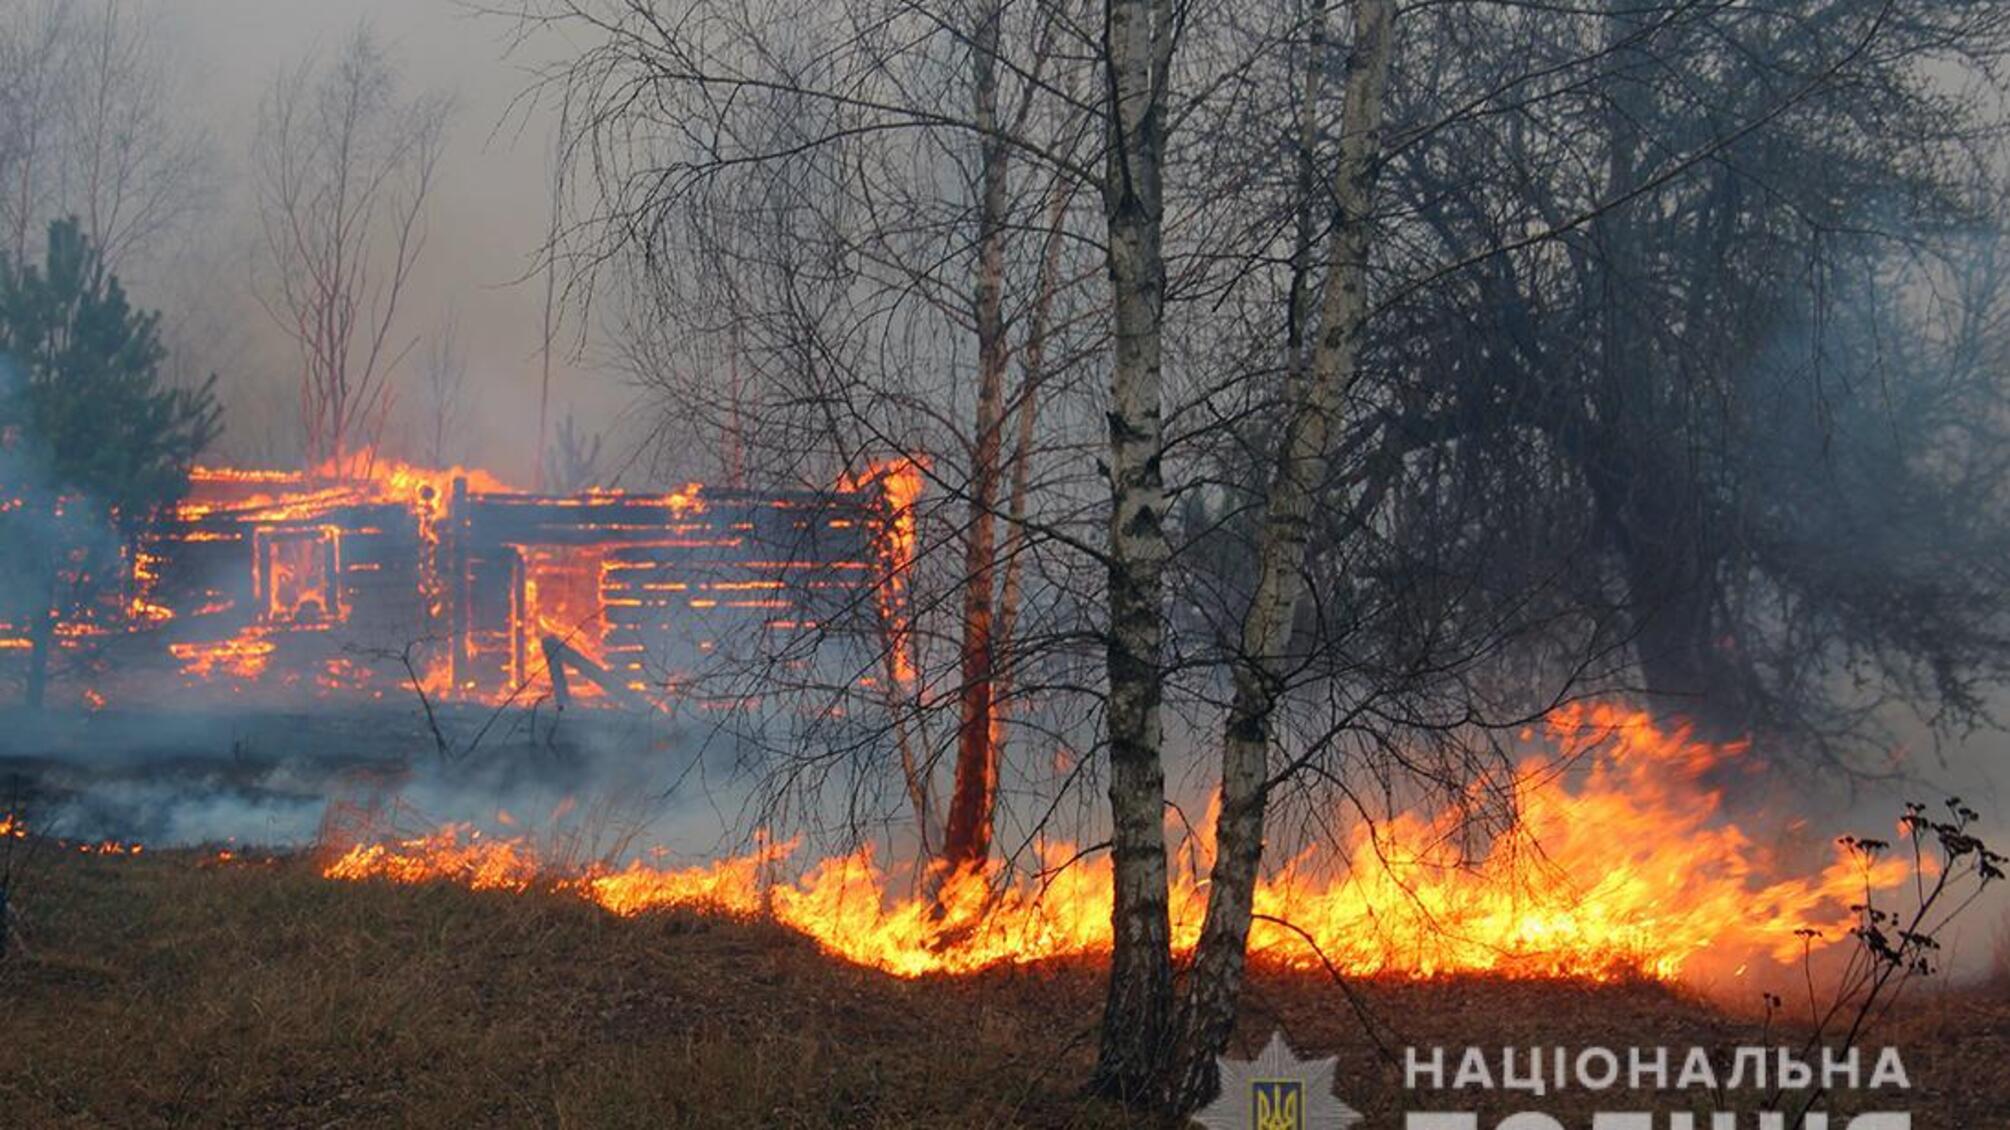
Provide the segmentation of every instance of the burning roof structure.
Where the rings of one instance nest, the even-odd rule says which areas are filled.
[[[517,491],[480,470],[419,468],[380,460],[363,476],[337,477],[274,471],[197,467],[186,500],[136,540],[117,601],[59,610],[58,638],[83,671],[80,693],[93,705],[110,683],[138,683],[131,696],[144,700],[163,672],[178,672],[182,686],[219,685],[244,695],[382,698],[405,688],[448,700],[664,699],[707,663],[735,649],[796,655],[844,652],[830,678],[872,679],[872,656],[903,637],[899,591],[912,544],[913,469],[891,466],[824,491],[757,492],[689,486],[660,494],[597,490],[561,495]],[[790,648],[786,638],[804,633],[823,639],[855,637],[871,648]],[[26,632],[0,624],[0,656],[27,653]]]

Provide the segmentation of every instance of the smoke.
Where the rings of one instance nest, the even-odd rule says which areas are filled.
[[[121,544],[102,503],[57,480],[51,466],[52,454],[36,433],[35,408],[26,390],[26,374],[6,357],[0,355],[0,637],[24,642],[37,635],[52,607],[67,615],[85,611],[107,591],[106,578],[115,574]],[[16,647],[0,652],[0,678],[9,678],[26,669],[28,650]]]
[[[225,433],[210,458],[249,466],[288,465],[299,458],[298,356],[285,328],[269,315],[247,269],[260,238],[249,148],[261,101],[276,73],[314,51],[328,52],[363,21],[393,50],[410,89],[451,93],[457,105],[425,223],[426,246],[408,288],[394,349],[404,355],[393,376],[395,402],[385,453],[423,463],[426,404],[424,362],[429,346],[456,325],[468,372],[466,411],[456,427],[457,457],[527,486],[536,475],[544,293],[537,260],[549,230],[554,113],[516,101],[528,82],[525,67],[540,59],[535,44],[507,59],[506,24],[472,18],[454,6],[361,0],[336,5],[303,0],[191,0],[161,9],[160,33],[189,74],[171,114],[211,137],[204,207],[150,253],[121,266],[139,305],[161,309],[177,375],[193,381],[215,371],[226,410]],[[560,341],[552,359],[551,421],[572,410],[588,433],[620,433],[632,394],[581,348],[576,331]],[[610,451],[629,445],[610,438]]]
[[[307,848],[327,838],[417,835],[447,823],[471,824],[489,834],[564,839],[587,859],[655,849],[698,856],[741,847],[751,780],[738,752],[692,723],[591,712],[498,715],[488,708],[445,708],[438,717],[452,760],[442,760],[417,704],[404,708],[320,712],[312,716],[268,711],[69,715],[15,718],[0,741],[0,795],[18,797],[34,828],[70,840],[137,842],[154,849],[229,843],[285,849]]]

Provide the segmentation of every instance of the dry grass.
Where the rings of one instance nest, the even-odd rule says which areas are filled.
[[[1055,996],[1083,1016],[1085,978],[1056,972],[957,984],[903,982],[830,962],[797,937],[773,928],[676,913],[625,922],[572,899],[322,882],[302,862],[198,868],[184,855],[131,859],[63,858],[22,894],[34,958],[0,968],[0,1123],[39,1126],[249,1125],[868,1126],[1007,1124],[1122,1126],[1119,1113],[1074,1101],[1067,1091],[1085,1061],[1037,1002]]]
[[[1095,969],[1066,967],[911,983],[832,962],[797,937],[764,925],[673,913],[622,921],[572,899],[322,882],[303,861],[214,867],[172,853],[135,859],[57,858],[20,894],[34,956],[0,966],[0,1124],[12,1126],[992,1126],[1114,1127],[1146,1124],[1075,1093],[1088,1068],[1100,992]],[[1733,1045],[1759,1041],[1756,1025],[1660,987],[1460,981],[1363,985],[1368,1006],[1405,1040],[1428,1046]],[[1917,1006],[1887,1037],[1901,1044],[1920,1090],[1913,1103],[1921,1127],[2009,1126],[2010,1004],[1974,993]],[[1389,1127],[1402,1096],[1399,1069],[1379,1057],[1329,981],[1272,975],[1255,983],[1242,1039],[1252,1046],[1281,1024],[1303,1050],[1339,1054],[1343,1095]],[[1627,1108],[1608,1094],[1582,1105]]]

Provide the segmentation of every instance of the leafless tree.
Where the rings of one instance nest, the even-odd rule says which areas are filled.
[[[68,136],[73,148],[72,193],[87,233],[114,265],[128,262],[168,231],[184,224],[199,207],[205,190],[210,186],[211,148],[206,135],[173,120],[176,61],[163,50],[158,12],[146,12],[123,0],[106,0],[83,13],[76,68],[78,83],[69,113]]]
[[[291,340],[299,356],[299,421],[309,463],[342,474],[372,450],[383,429],[392,399],[392,374],[418,339],[403,337],[398,317],[408,284],[425,246],[427,200],[444,143],[450,101],[438,92],[405,96],[397,66],[367,25],[359,26],[331,59],[311,54],[275,79],[265,96],[253,149],[263,250],[253,276],[254,291],[273,320]]]
[[[1051,4],[1020,9],[980,1],[935,13],[868,2],[802,12],[705,8],[705,36],[661,24],[643,4],[534,4],[526,15],[593,29],[609,43],[554,78],[576,132],[568,155],[590,197],[567,234],[575,263],[627,257],[624,289],[646,297],[641,313],[622,311],[623,364],[666,397],[665,435],[701,431],[728,478],[828,485],[879,460],[907,456],[928,467],[927,528],[961,567],[920,573],[912,604],[923,658],[915,678],[888,679],[900,773],[920,836],[948,867],[982,867],[992,860],[1012,664],[1028,656],[1003,635],[1023,630],[1024,559],[1041,551],[1025,534],[1043,437],[1033,426],[1038,402],[1068,393],[1065,375],[1080,365],[1083,267],[1071,212],[1085,122],[1076,102],[1050,92],[1086,85],[1087,40],[1076,13]],[[675,107],[682,124],[638,140],[621,102],[641,87]],[[953,744],[935,745],[914,703],[954,713]],[[950,765],[947,807],[932,804],[936,761]],[[1041,327],[1016,373],[1011,361],[1035,322]]]
[[[0,168],[7,175],[4,193],[7,247],[15,261],[26,261],[32,251],[30,241],[50,214],[59,161],[60,109],[68,93],[66,66],[75,37],[75,14],[71,6],[54,0],[34,4],[23,0],[13,6],[12,32],[0,45],[5,54],[4,104],[6,119],[0,138]]]
[[[1395,5],[1387,0],[1356,0],[1331,204],[1331,234],[1321,286],[1319,336],[1310,354],[1286,357],[1292,371],[1283,436],[1268,486],[1255,560],[1256,582],[1243,622],[1240,659],[1233,672],[1234,692],[1223,731],[1220,803],[1206,917],[1182,1012],[1180,1045],[1186,1052],[1174,1068],[1172,1105],[1182,1110],[1200,1105],[1218,1089],[1215,1066],[1237,1016],[1269,792],[1273,726],[1303,592],[1314,499],[1322,483],[1340,413],[1361,366],[1370,312],[1368,275],[1375,182],[1380,159]],[[1323,58],[1323,7],[1315,3],[1311,16],[1301,139],[1314,136]],[[1295,272],[1289,321],[1300,325],[1301,272]]]
[[[1107,723],[1114,882],[1112,966],[1094,1085],[1105,1093],[1136,1100],[1152,1095],[1163,1070],[1171,1020],[1171,967],[1167,861],[1163,822],[1164,568],[1169,555],[1164,467],[1163,329],[1167,283],[1164,249],[1166,149],[1174,53],[1180,34],[1177,6],[1169,0],[1113,0],[1106,9],[1105,170],[1101,179],[1113,317],[1109,429],[1111,498],[1108,536]]]
[[[53,219],[76,214],[94,244],[103,248],[108,266],[128,272],[169,233],[184,226],[203,203],[212,179],[211,147],[205,133],[177,117],[181,62],[169,50],[160,14],[123,0],[66,3],[59,0],[16,0],[0,9],[0,56],[6,76],[0,80],[0,220],[4,220],[8,246],[18,259],[32,252],[29,241]]]
[[[572,493],[602,484],[602,455],[605,436],[597,433],[588,435],[580,429],[572,412],[568,411],[561,419],[555,434],[555,443],[548,455],[543,475],[544,489],[556,493]]]
[[[459,446],[450,440],[467,424],[467,360],[460,341],[458,317],[450,315],[428,344],[422,370],[420,394],[424,432],[421,438],[425,461],[432,467],[447,467],[459,461]]]
[[[1694,661],[1718,646],[1698,625],[1730,623],[1889,657],[1937,650],[1888,622],[1868,628],[1847,580],[1783,546],[1715,539],[1750,514],[1817,497],[1842,522],[1832,487],[1760,474],[1753,397],[1866,438],[1880,417],[1867,396],[1825,397],[1789,367],[1749,363],[1805,316],[1835,342],[1833,288],[1802,305],[1794,271],[1849,281],[1854,304],[1904,274],[1903,295],[1966,253],[1902,271],[1860,246],[1842,275],[1835,240],[1870,216],[1837,203],[1837,184],[1961,196],[1974,108],[1935,127],[1915,69],[1953,44],[1991,59],[2001,17],[1984,6],[1809,0],[1755,14],[1689,1],[1564,11],[1482,3],[1396,11],[1382,0],[1276,6],[1113,0],[1099,12],[979,3],[949,12],[878,3],[684,8],[676,21],[642,0],[570,0],[516,9],[532,28],[560,23],[589,44],[542,86],[575,110],[570,164],[592,188],[561,240],[586,281],[614,271],[683,334],[652,339],[647,366],[675,425],[731,437],[732,467],[755,481],[824,483],[882,453],[929,459],[922,556],[912,575],[918,676],[887,713],[921,753],[895,761],[834,730],[802,736],[777,775],[801,789],[827,785],[855,754],[858,779],[894,781],[927,828],[936,761],[955,751],[951,817],[967,863],[978,827],[1015,821],[1004,722],[1107,757],[1018,801],[1043,815],[1106,766],[1107,813],[1088,823],[1114,856],[1114,948],[1095,1085],[1126,1100],[1185,1108],[1204,1097],[1236,1014],[1257,876],[1287,838],[1336,843],[1339,811],[1371,820],[1410,798],[1448,797],[1473,814],[1477,840],[1512,824],[1514,798],[1484,790],[1503,734],[1574,693],[1670,682],[1656,635]],[[1936,344],[1908,330],[1907,377],[1955,365],[1900,400],[1927,431],[1966,435],[1955,418],[2005,418],[1982,368],[2003,323],[1964,298],[1965,329]],[[1222,800],[1201,950],[1176,982],[1168,908],[1168,767]],[[2000,620],[1961,630],[1944,612],[2001,603],[1994,580],[1934,587],[1917,564],[1895,572],[1955,645],[1924,670],[1999,670]],[[2003,482],[1990,459],[1930,484],[1913,458],[1888,452],[1863,463],[1948,510],[1982,503]],[[1853,351],[1918,315],[1889,295],[1851,330]],[[1823,173],[1805,192],[1762,152],[1782,145]],[[1167,729],[1221,750],[1219,769],[1182,764]],[[1822,467],[1818,422],[1780,430]],[[1785,662],[1767,681],[1801,691],[1820,674]],[[1793,588],[1751,583],[1759,562]]]

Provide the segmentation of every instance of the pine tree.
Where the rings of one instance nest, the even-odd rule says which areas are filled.
[[[58,615],[90,608],[117,581],[119,556],[139,530],[184,496],[193,459],[218,434],[220,413],[214,394],[214,377],[196,390],[165,387],[159,368],[166,354],[158,335],[159,314],[133,308],[118,278],[105,269],[102,258],[74,218],[50,224],[44,264],[0,261],[0,615],[27,628],[31,645],[26,701],[39,708],[47,682],[49,654]]]

